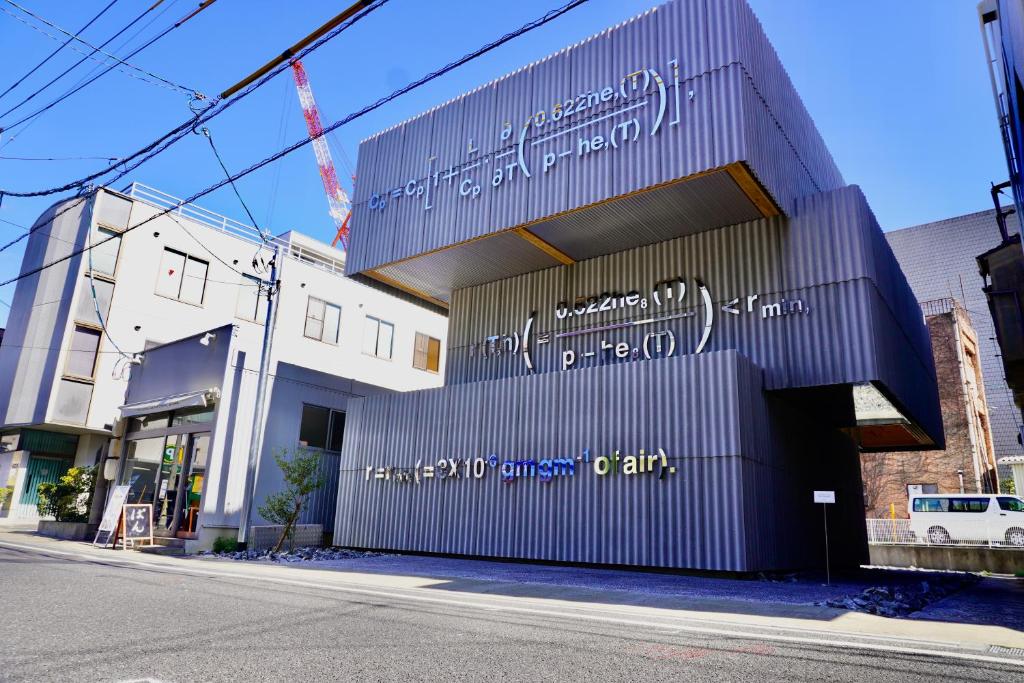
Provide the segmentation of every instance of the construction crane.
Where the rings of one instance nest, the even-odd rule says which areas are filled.
[[[329,205],[329,213],[337,229],[336,235],[331,243],[332,248],[341,242],[341,248],[347,251],[348,244],[349,222],[351,215],[351,202],[347,194],[339,183],[328,144],[325,137],[318,108],[313,96],[305,70],[299,60],[294,60],[291,64],[298,94],[309,135],[312,139],[312,144]]]

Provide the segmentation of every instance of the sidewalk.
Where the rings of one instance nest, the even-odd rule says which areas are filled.
[[[207,557],[173,557],[95,548],[87,543],[61,541],[0,528],[0,548],[44,552],[71,559],[96,561],[162,571],[172,571],[216,577],[274,582],[370,595],[385,593],[410,600],[488,609],[545,610],[587,618],[614,619],[652,625],[699,624],[706,628],[741,628],[758,635],[781,632],[815,634],[861,642],[897,640],[904,643],[925,643],[934,648],[949,646],[984,654],[992,648],[1024,648],[1024,585],[1020,580],[987,578],[914,614],[911,618],[889,618],[815,605],[822,600],[859,594],[864,588],[927,579],[930,573],[874,571],[836,581],[830,587],[808,579],[792,582],[730,579],[716,577],[414,556],[382,555],[330,561],[281,564],[264,561],[236,561]]]

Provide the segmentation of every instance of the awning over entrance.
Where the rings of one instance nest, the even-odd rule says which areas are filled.
[[[212,388],[204,390],[190,392],[124,405],[120,407],[122,417],[129,417],[192,407],[206,407],[214,402],[219,395],[219,389]]]

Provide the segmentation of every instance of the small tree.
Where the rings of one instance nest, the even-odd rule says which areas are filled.
[[[296,523],[303,508],[310,495],[321,487],[326,481],[320,470],[320,454],[316,451],[300,449],[288,457],[288,450],[282,450],[274,455],[275,461],[283,473],[286,486],[284,490],[268,497],[259,510],[260,515],[267,520],[285,526],[272,552],[279,552],[286,538],[289,538],[290,548],[294,548],[294,532]]]
[[[87,522],[97,472],[95,467],[71,467],[56,483],[48,482],[39,484],[37,488],[38,497],[37,510],[41,516],[52,516],[57,522]]]

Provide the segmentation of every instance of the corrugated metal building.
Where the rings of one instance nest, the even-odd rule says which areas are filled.
[[[349,402],[334,542],[357,547],[562,561],[744,571],[800,566],[819,562],[820,511],[811,504],[815,488],[837,491],[829,522],[840,541],[834,561],[859,562],[866,554],[857,450],[942,447],[934,368],[920,309],[859,188],[846,186],[750,8],[741,0],[675,0],[379,134],[361,145],[348,274],[451,308],[446,388]],[[855,394],[884,409],[859,415]]]

